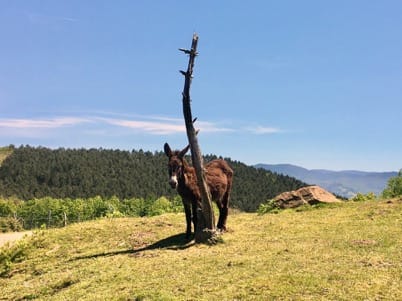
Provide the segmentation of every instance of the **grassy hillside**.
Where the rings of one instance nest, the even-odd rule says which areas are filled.
[[[182,233],[184,229],[184,216],[180,214],[168,214],[156,217],[138,218],[107,219],[71,225],[65,228],[41,231],[15,245],[2,250],[2,275],[0,282],[1,300],[23,300],[27,299],[50,300],[273,300],[397,300],[402,294],[402,199],[390,202],[351,202],[335,206],[305,211],[285,211],[278,214],[259,215],[250,213],[241,213],[230,215],[228,220],[229,232],[224,234],[222,243],[214,246],[200,245],[185,242]],[[3,265],[6,257],[16,262]]]

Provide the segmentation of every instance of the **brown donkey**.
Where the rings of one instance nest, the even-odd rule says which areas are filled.
[[[165,143],[164,150],[169,159],[168,163],[169,179],[169,183],[172,188],[177,190],[182,199],[186,217],[186,237],[189,238],[191,234],[191,220],[194,225],[194,230],[196,229],[197,219],[197,209],[201,203],[201,198],[196,176],[195,169],[188,164],[184,157],[189,150],[190,146],[185,147],[182,151],[172,151],[168,143]],[[226,231],[226,222],[228,214],[228,208],[233,176],[233,171],[227,163],[227,162],[221,159],[216,159],[205,165],[205,171],[206,179],[212,198],[216,203],[219,209],[219,216],[217,228],[222,231]]]

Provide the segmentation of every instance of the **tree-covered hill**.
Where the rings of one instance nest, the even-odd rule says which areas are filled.
[[[162,196],[173,197],[177,193],[169,187],[167,179],[167,158],[163,152],[131,151],[96,149],[67,149],[61,148],[54,150],[42,147],[21,146],[13,149],[12,153],[3,161],[0,167],[0,196],[7,197],[15,197],[25,200],[48,196],[58,198],[84,198],[96,196],[108,197],[115,196],[121,199],[136,197],[149,198]],[[253,211],[257,209],[259,204],[284,191],[293,190],[305,185],[304,183],[291,177],[275,174],[268,171],[247,166],[240,162],[227,159],[235,173],[231,201],[231,206],[247,211]],[[216,157],[210,155],[205,158],[206,162]]]

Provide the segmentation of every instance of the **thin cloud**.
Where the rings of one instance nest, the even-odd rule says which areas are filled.
[[[205,122],[199,121],[201,122],[196,122],[196,124],[194,125],[197,129],[197,125],[199,125],[199,130],[200,128],[201,132],[213,133],[222,132],[233,132],[236,130],[232,128],[222,127],[221,127],[214,123],[210,122]]]
[[[26,119],[10,119],[0,119],[0,137],[15,138],[17,137],[24,138],[40,139],[60,136],[60,131],[64,129],[72,129],[81,126],[86,123],[90,123],[91,121],[85,118],[71,117],[58,117],[56,118],[30,119],[24,118]]]
[[[98,118],[109,124],[113,125],[147,132],[151,134],[168,134],[185,133],[186,129],[183,120],[173,118],[163,117],[148,117],[153,121],[145,120],[116,119],[106,118]],[[228,131],[232,131],[232,129],[217,126],[216,124],[209,122],[197,122],[195,126],[201,130],[202,132],[211,133]]]
[[[78,19],[67,17],[60,17],[61,20],[68,22],[77,22],[78,20]]]
[[[65,22],[71,23],[72,22],[76,22],[79,20],[78,19],[66,16],[57,16],[47,15],[31,12],[26,13],[26,14],[30,23],[34,24],[43,25],[49,25],[54,23]]]
[[[172,123],[164,122],[143,121],[133,120],[116,119],[104,118],[99,118],[99,120],[102,120],[107,123],[111,125],[123,127],[138,130],[144,131],[153,134],[168,134],[181,133],[186,131],[184,125],[180,125]]]
[[[178,118],[154,116],[137,116],[121,118],[115,117],[107,117],[96,115],[81,117],[65,116],[50,118],[39,118],[27,119],[29,118],[0,119],[0,129],[4,129],[0,135],[7,136],[13,133],[19,136],[40,136],[41,134],[48,135],[58,129],[67,128],[72,128],[72,130],[89,131],[99,131],[99,133],[106,132],[113,127],[117,127],[131,131],[135,131],[155,135],[163,135],[184,134],[186,131],[184,121]],[[258,135],[273,134],[284,131],[274,127],[255,126],[253,127],[225,127],[218,123],[205,121],[197,121],[194,127],[204,133],[245,132]],[[113,130],[115,135],[119,135],[119,133]],[[127,134],[127,132],[120,132],[120,134]]]
[[[60,118],[40,119],[0,119],[0,127],[6,128],[23,129],[41,128],[45,129],[58,128],[68,126],[73,126],[84,123],[90,122],[90,120],[85,118],[69,117],[58,117]]]
[[[29,118],[0,119],[0,128],[11,130],[28,131],[37,130],[35,131],[58,129],[58,128],[80,126],[84,124],[91,124],[96,127],[98,125],[100,129],[104,129],[107,126],[115,126],[147,133],[156,135],[161,134],[172,134],[185,133],[186,129],[183,120],[178,118],[147,116],[138,116],[131,118],[113,118],[94,116],[82,117],[62,116],[64,117],[46,118],[41,118],[27,119]],[[221,127],[212,122],[196,122],[195,127],[205,133],[211,133],[233,131],[232,129]]]
[[[269,134],[273,134],[283,132],[282,130],[274,127],[254,126],[256,127],[246,127],[245,130],[252,133],[260,135]]]

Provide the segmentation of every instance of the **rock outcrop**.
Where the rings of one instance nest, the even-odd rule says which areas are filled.
[[[282,209],[293,208],[303,205],[307,204],[312,205],[320,203],[337,203],[342,202],[333,195],[333,194],[318,186],[308,186],[299,189],[295,191],[286,192],[282,193],[274,198],[274,200],[277,206]]]

